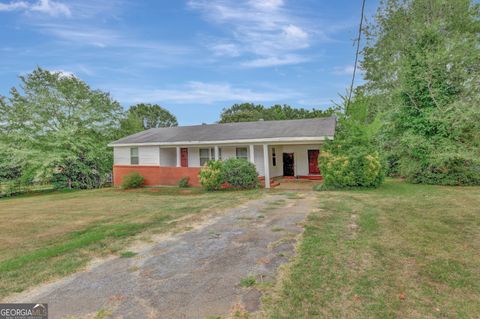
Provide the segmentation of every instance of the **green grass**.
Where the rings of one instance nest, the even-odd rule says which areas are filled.
[[[121,252],[120,255],[121,258],[131,258],[137,255],[137,253],[130,251],[124,251],[126,252]]]
[[[132,252],[121,251],[140,234],[146,239],[155,234],[175,230],[178,224],[176,220],[188,215],[192,224],[202,215],[235,206],[247,200],[261,196],[261,190],[207,193],[191,187],[186,192],[177,188],[151,188],[127,191],[108,189],[28,195],[0,200],[0,219],[9,222],[0,223],[0,298],[46,281],[70,274],[84,267],[92,258],[105,256],[109,254],[119,254],[123,257],[133,257]]]
[[[256,284],[256,280],[254,276],[249,276],[245,278],[243,278],[240,280],[240,284],[241,286],[246,288],[254,286]]]
[[[370,190],[327,191],[317,194],[318,210],[310,214],[306,223],[304,237],[299,247],[299,253],[283,274],[278,287],[264,297],[264,313],[271,318],[477,318],[480,312],[480,187],[446,187],[408,184],[394,180],[388,180],[380,189]]]

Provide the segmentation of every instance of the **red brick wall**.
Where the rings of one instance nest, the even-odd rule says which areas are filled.
[[[148,166],[115,165],[113,167],[113,176],[114,186],[120,186],[123,176],[131,172],[137,172],[145,178],[145,186],[154,186],[163,185],[172,186],[177,185],[179,180],[183,177],[190,177],[190,186],[200,186],[199,180],[198,176],[201,168],[193,167],[170,167]]]

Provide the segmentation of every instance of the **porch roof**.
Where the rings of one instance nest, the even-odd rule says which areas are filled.
[[[333,138],[336,124],[336,118],[333,116],[324,118],[293,120],[269,121],[244,122],[232,123],[186,126],[164,128],[153,128],[118,140],[108,145],[112,146],[133,145],[165,145],[190,144],[258,142],[280,142],[311,141],[329,139]]]

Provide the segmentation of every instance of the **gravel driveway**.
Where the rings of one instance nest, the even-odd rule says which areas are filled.
[[[252,201],[217,216],[201,227],[171,237],[167,240],[145,246],[132,258],[109,258],[84,271],[11,298],[9,302],[45,302],[49,304],[50,318],[80,318],[100,316],[119,318],[202,318],[228,315],[234,305],[239,306],[250,312],[258,311],[260,303],[261,292],[254,287],[247,288],[240,285],[241,279],[252,276],[259,282],[272,281],[279,264],[287,262],[294,252],[295,237],[302,232],[301,223],[314,206],[313,195],[309,192],[298,193],[268,194],[261,199]]]

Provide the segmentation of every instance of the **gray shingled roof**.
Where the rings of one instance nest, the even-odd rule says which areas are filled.
[[[248,140],[278,138],[297,138],[306,137],[315,138],[332,137],[335,131],[336,119],[334,116],[323,118],[295,120],[267,121],[245,122],[218,124],[186,126],[163,128],[153,128],[121,139],[111,143],[111,145],[122,144],[161,143],[198,142],[241,140]]]

